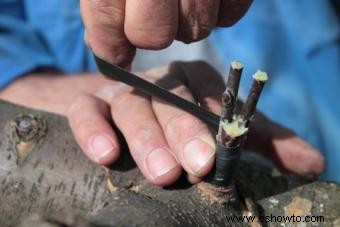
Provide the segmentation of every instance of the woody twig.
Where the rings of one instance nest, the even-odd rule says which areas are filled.
[[[239,86],[240,81],[243,69],[243,65],[239,62],[237,61],[233,61],[230,66],[230,69],[228,78],[225,92],[222,95],[222,109],[221,118],[224,120],[228,120],[226,121],[231,122],[233,116],[234,108],[237,98]]]
[[[254,114],[263,87],[268,78],[266,73],[259,71],[254,74],[253,78],[254,80],[250,92],[240,114],[236,113],[234,107],[237,100],[237,96],[240,79],[243,67],[241,63],[237,62],[232,62],[226,89],[222,96],[222,110],[219,131],[217,136],[216,159],[215,168],[211,176],[210,181],[213,185],[220,187],[230,187],[233,183],[233,177],[239,161],[242,148],[248,130],[249,122]]]
[[[258,71],[254,74],[253,79],[253,83],[246,101],[242,108],[241,113],[240,115],[243,120],[249,122],[252,118],[255,112],[258,101],[263,88],[263,87],[268,79],[266,72]]]

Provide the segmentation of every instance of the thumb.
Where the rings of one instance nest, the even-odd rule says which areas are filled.
[[[135,54],[135,48],[128,40],[125,35],[124,30],[125,6],[125,0],[118,1],[106,0],[81,0],[80,5],[82,17],[85,27],[85,37],[87,45],[92,49],[97,56],[113,64],[115,64],[125,68],[129,68]]]

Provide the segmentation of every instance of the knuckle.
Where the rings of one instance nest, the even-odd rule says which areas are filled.
[[[144,141],[152,139],[153,135],[155,135],[155,131],[153,127],[151,126],[150,128],[150,125],[154,125],[152,124],[154,123],[147,120],[142,121],[144,122],[138,122],[139,126],[133,125],[131,125],[131,130],[130,128],[131,134],[130,132],[131,137],[135,139],[136,140]]]
[[[100,127],[103,123],[103,119],[104,120],[102,116],[96,115],[94,115],[87,119],[86,126],[86,128],[91,128],[96,129],[98,128],[99,130],[99,125]]]
[[[125,106],[130,103],[134,103],[132,101],[133,96],[130,95],[128,90],[123,89],[123,90],[116,93],[114,93],[110,95],[110,99],[108,101],[113,109],[115,110],[119,110],[121,108],[119,107]]]
[[[143,125],[137,126],[130,126],[131,128],[125,130],[129,131],[129,137],[131,138],[129,141],[129,146],[140,158],[141,156],[142,155],[146,155],[151,151],[157,148],[164,147],[164,144],[158,139],[157,139],[159,135],[153,126],[150,127],[150,123],[148,122],[144,122]]]
[[[177,140],[181,140],[198,135],[199,134],[204,130],[206,129],[205,125],[198,119],[186,113],[182,113],[174,116],[166,123],[165,129],[168,135],[176,141]]]
[[[93,102],[91,102],[93,98],[89,96],[91,95],[86,94],[82,94],[75,98],[76,99],[72,102],[67,111],[67,117],[70,122],[74,127],[78,129],[83,127],[85,124],[87,128],[94,128],[102,123],[102,116],[98,114],[93,114],[93,112],[84,110],[84,108],[92,108]],[[80,113],[82,117],[79,117]]]
[[[167,47],[171,44],[175,37],[175,32],[172,25],[152,26],[153,27],[147,26],[136,27],[127,25],[126,30],[126,34],[130,42],[134,45],[138,47],[152,49],[162,49]]]
[[[89,95],[84,93],[78,95],[71,103],[69,107],[68,107],[66,112],[67,116],[72,116],[73,114],[78,112],[83,108],[84,104],[88,103],[89,99]]]
[[[191,27],[191,37],[192,41],[197,41],[207,37],[210,33],[212,28],[211,26],[201,25],[196,24]]]
[[[177,39],[183,42],[188,44],[194,42],[201,40],[209,36],[210,33],[212,28],[210,25],[205,25],[197,23],[192,23],[194,24],[189,24],[185,29],[181,29]]]
[[[107,102],[107,103],[111,103],[115,101],[116,98],[120,96],[120,94],[122,94],[128,89],[127,86],[122,83],[112,83],[114,84],[109,83],[102,86],[96,91],[95,96]]]
[[[117,23],[119,22],[120,24],[124,22],[124,12],[121,7],[117,7],[117,3],[114,3],[114,1],[108,0],[88,0],[89,4],[94,12],[95,12],[95,19],[103,24],[108,24],[108,25]]]
[[[178,39],[186,43],[190,43],[193,42],[198,41],[208,36],[213,28],[214,28],[216,24],[217,14],[212,12],[214,12],[217,4],[212,1],[206,1],[206,4],[199,1],[189,1],[184,4],[183,0],[183,6],[185,10],[183,11],[182,16],[180,20],[179,30],[179,34]]]
[[[95,129],[99,129],[99,125],[100,127],[103,123],[103,119],[102,116],[93,115],[93,116],[88,117],[84,119],[83,118],[79,118],[75,119],[74,123],[77,128],[82,129],[86,128],[86,130],[79,130],[85,134],[89,134],[87,133]]]

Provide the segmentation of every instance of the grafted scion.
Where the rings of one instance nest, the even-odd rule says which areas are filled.
[[[228,122],[232,121],[233,113],[237,98],[240,80],[243,69],[243,65],[239,62],[235,61],[231,63],[226,89],[224,93],[222,95],[222,110],[221,117],[223,120],[227,120]]]
[[[249,122],[254,114],[258,100],[264,85],[268,78],[266,72],[257,71],[253,77],[253,83],[246,101],[240,113],[236,113],[235,108],[243,66],[240,62],[236,61],[231,63],[226,89],[222,96],[221,103],[222,101],[222,109],[219,127],[219,131],[217,135],[216,157],[215,168],[212,174],[208,180],[214,185],[218,187],[231,187],[233,183],[233,177],[239,161],[242,148],[247,134]]]

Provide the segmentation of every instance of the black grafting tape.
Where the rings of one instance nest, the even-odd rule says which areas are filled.
[[[222,144],[218,143],[217,142],[216,153],[216,160],[215,167],[214,171],[213,171],[209,181],[213,184],[220,187],[225,187],[229,186],[232,182],[234,174],[239,162],[242,146],[233,147],[233,148],[223,146]]]

